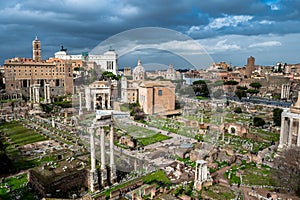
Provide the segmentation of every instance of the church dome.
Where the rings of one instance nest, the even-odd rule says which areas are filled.
[[[143,66],[142,65],[140,60],[138,60],[138,64],[137,65],[133,70],[133,80],[138,81],[144,80],[145,76],[145,70]]]
[[[138,64],[137,65],[133,70],[133,74],[137,74],[141,72],[144,73],[145,71],[144,67],[141,65],[141,61],[139,60],[138,59]]]

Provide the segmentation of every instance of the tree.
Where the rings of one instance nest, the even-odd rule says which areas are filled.
[[[254,94],[258,94],[260,92],[258,90],[252,89],[247,89],[247,93],[248,93],[252,96]]]
[[[242,113],[242,111],[241,107],[236,107],[234,110],[235,113]]]
[[[248,88],[245,86],[237,86],[238,91],[239,90],[243,90],[246,91]]]
[[[199,81],[195,81],[193,82],[193,86],[192,86],[194,91],[197,96],[201,96],[208,97],[210,92],[209,91],[206,81],[202,80],[197,80]]]
[[[239,89],[235,91],[235,95],[240,99],[243,97],[247,97],[247,92],[244,90],[239,90]]]
[[[284,111],[280,108],[274,108],[273,111],[273,121],[276,127],[277,126],[281,126],[281,113]]]
[[[229,81],[224,82],[224,85],[237,85],[239,82],[233,80],[229,80]]]
[[[107,71],[104,71],[102,74],[103,78],[107,79],[118,80],[119,80],[120,77],[117,76],[111,72]]]
[[[258,127],[266,125],[265,124],[265,120],[260,117],[255,117],[254,116],[253,121],[254,126]]]
[[[257,82],[254,82],[249,85],[257,90],[261,89],[259,88],[263,86],[261,84]]]

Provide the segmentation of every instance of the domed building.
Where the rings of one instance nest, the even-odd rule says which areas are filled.
[[[170,64],[169,67],[166,72],[166,79],[172,80],[176,80],[177,76],[176,75],[176,70],[174,69],[172,64]]]
[[[133,70],[133,81],[143,81],[145,78],[145,70],[143,66],[142,65],[140,60],[138,60],[138,64],[137,65]]]

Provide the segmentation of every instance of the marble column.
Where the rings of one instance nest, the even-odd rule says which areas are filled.
[[[203,163],[202,170],[202,177],[201,181],[203,182],[207,180],[207,166],[204,164]]]
[[[52,119],[52,127],[55,128],[55,122],[53,116]]]
[[[96,169],[96,162],[95,149],[95,145],[94,132],[94,128],[92,128],[94,127],[90,128],[90,140],[91,156],[91,170],[93,173]]]
[[[89,131],[90,131],[90,140],[91,162],[90,179],[90,189],[93,193],[94,192],[98,190],[99,190],[98,177],[98,173],[96,169],[96,157],[95,150],[94,127],[92,126]]]
[[[93,110],[95,111],[97,109],[96,106],[96,93],[94,93],[93,96]]]
[[[105,107],[105,103],[106,95],[105,94],[101,94],[102,98],[102,109],[107,109]]]
[[[289,131],[288,142],[288,146],[291,146],[292,144],[293,130],[294,130],[293,127],[293,119],[294,118],[290,117]]]
[[[90,94],[91,96],[90,92],[90,88],[88,87],[86,87],[85,90],[85,98],[87,111],[90,111],[91,109],[91,99]]]
[[[79,92],[79,115],[82,115],[83,114],[82,109],[82,94],[83,93]]]
[[[47,103],[51,103],[50,90],[50,84],[47,84]]]
[[[284,142],[284,134],[286,133],[285,126],[285,117],[283,116],[281,116],[281,124],[280,135],[279,146],[277,147],[282,148],[283,148]]]
[[[300,119],[298,119],[298,126],[297,139],[297,145],[299,148],[300,144]]]
[[[107,94],[107,109],[111,109],[111,103],[110,100],[111,102],[110,95],[111,94]]]
[[[107,182],[107,172],[105,164],[105,131],[103,127],[101,127],[100,134],[100,146],[101,162],[100,166],[101,174],[101,183],[104,188],[105,185],[106,187],[108,183]]]
[[[44,103],[51,103],[50,100],[50,85],[49,84],[45,84],[44,87]]]
[[[110,131],[110,181],[111,183],[115,183],[116,181],[116,167],[114,161],[114,130],[113,125],[111,122]]]
[[[29,101],[31,102],[33,98],[32,97],[32,87],[30,85],[29,90],[29,94],[30,96]]]
[[[37,103],[41,102],[40,101],[39,97],[40,99],[39,92],[39,86],[36,86],[35,88],[36,102]]]

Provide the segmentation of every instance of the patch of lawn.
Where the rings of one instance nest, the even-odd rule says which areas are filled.
[[[163,135],[159,133],[158,133],[154,135],[149,137],[141,138],[137,138],[138,143],[139,143],[144,146],[146,146],[150,144],[151,144],[165,140],[170,139],[171,137]]]
[[[18,176],[5,179],[4,183],[0,183],[0,199],[7,200],[16,199],[17,196],[19,196],[21,200],[22,199],[27,200],[27,199],[34,200],[34,194],[29,192],[28,186],[26,186],[27,180],[27,173],[19,175]],[[4,186],[5,184],[9,185],[11,189],[11,192],[8,192],[6,188]]]
[[[169,179],[162,170],[158,170],[158,171],[152,173],[142,178],[143,182],[147,184],[150,184],[154,182],[159,183],[165,184],[169,184],[172,182]]]
[[[204,189],[201,196],[205,197],[209,197],[210,199],[219,200],[230,200],[235,198],[235,196],[234,191],[229,188],[219,185],[212,185],[214,186],[210,186],[208,189]]]

